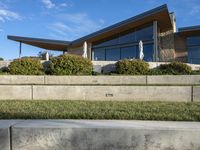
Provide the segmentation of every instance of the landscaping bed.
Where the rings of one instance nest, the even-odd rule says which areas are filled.
[[[101,101],[103,102],[79,101],[0,101],[0,119],[109,119],[132,120],[151,120],[174,121],[200,121],[200,103],[181,103],[159,102],[117,102],[111,101],[107,102]]]

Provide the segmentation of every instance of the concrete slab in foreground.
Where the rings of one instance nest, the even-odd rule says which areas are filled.
[[[10,134],[10,127],[20,121],[8,120],[1,120],[0,123],[0,150],[11,150],[10,141],[11,143]]]
[[[12,150],[48,150],[52,149],[59,150],[116,150],[174,150],[200,150],[200,123],[190,122],[162,122],[140,121],[108,121],[66,120],[50,120],[46,121],[26,121],[22,123],[18,123],[12,127]]]

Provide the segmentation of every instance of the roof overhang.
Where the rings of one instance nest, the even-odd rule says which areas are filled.
[[[187,37],[194,36],[200,36],[200,26],[189,26],[191,27],[187,27],[179,28],[179,30],[178,34],[181,36]]]
[[[52,40],[48,39],[32,38],[28,37],[12,36],[11,36],[6,37],[11,40],[23,43],[34,46],[42,48],[48,50],[64,51],[67,51],[67,48],[70,43],[69,41]]]
[[[28,37],[12,36],[8,36],[8,39],[27,44],[45,49],[50,50],[62,51],[66,51],[68,47],[77,47],[82,46],[85,41],[90,42],[94,42],[110,37],[119,33],[127,31],[134,28],[141,27],[146,24],[153,23],[153,21],[157,21],[160,28],[161,32],[167,31],[174,28],[173,27],[170,17],[170,15],[166,4],[161,6],[153,9],[136,16],[108,27],[78,39],[71,42],[67,41],[52,40],[48,39],[32,38]]]
[[[123,32],[127,30],[141,26],[148,23],[152,23],[154,21],[158,21],[158,24],[162,32],[169,30],[173,28],[172,23],[170,17],[169,11],[168,10],[167,5],[163,5],[161,6],[156,8],[131,18],[121,22],[108,27],[81,38],[71,42],[72,46],[78,46],[82,45],[84,41],[93,42],[112,36],[118,33]]]

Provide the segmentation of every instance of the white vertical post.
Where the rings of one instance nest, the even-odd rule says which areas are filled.
[[[82,57],[87,58],[88,58],[87,54],[88,48],[86,40],[83,45],[83,53]]]

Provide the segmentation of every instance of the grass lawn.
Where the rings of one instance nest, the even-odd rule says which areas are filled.
[[[200,121],[200,103],[172,103],[166,102],[168,103],[160,102],[100,102],[78,101],[0,101],[0,119],[111,119],[134,120],[156,120],[179,121]]]

